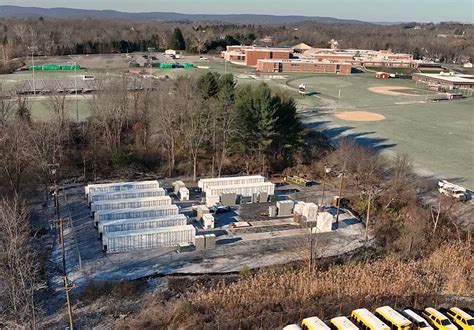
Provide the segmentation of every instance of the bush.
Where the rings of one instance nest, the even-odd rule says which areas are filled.
[[[123,167],[129,164],[130,162],[130,155],[126,152],[122,150],[120,150],[113,153],[111,158],[112,164],[115,167]]]

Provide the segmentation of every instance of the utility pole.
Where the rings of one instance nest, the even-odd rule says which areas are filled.
[[[366,226],[365,235],[366,243],[368,240],[368,231],[370,219],[370,215],[371,203],[372,195],[369,191],[368,198],[367,215],[366,222]]]
[[[329,174],[331,170],[331,168],[327,166],[324,166],[324,172],[323,183],[322,194],[320,204],[321,207],[324,207],[325,187],[326,183],[326,178],[327,174]]]
[[[60,240],[62,252],[63,275],[63,280],[64,286],[61,290],[65,292],[67,304],[69,320],[69,329],[72,330],[74,329],[74,324],[73,320],[72,307],[71,301],[69,293],[70,290],[75,287],[74,285],[70,285],[68,282],[66,264],[65,250],[64,241],[64,219],[60,217],[59,222]]]
[[[343,183],[345,170],[345,166],[344,168],[340,175],[339,190],[338,198],[337,203],[336,222],[336,229],[338,229],[339,220],[340,208],[341,201],[342,197]]]

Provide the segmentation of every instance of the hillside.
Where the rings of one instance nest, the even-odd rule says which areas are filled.
[[[345,19],[341,19],[330,17],[292,16],[263,15],[245,14],[220,15],[214,14],[187,14],[171,12],[146,12],[132,13],[109,10],[91,10],[67,8],[51,8],[29,7],[2,5],[0,8],[0,17],[36,17],[61,18],[68,18],[89,17],[103,19],[122,19],[138,21],[182,21],[205,22],[215,22],[249,24],[284,24],[302,22],[310,22],[334,24],[366,24],[366,22],[355,20]]]

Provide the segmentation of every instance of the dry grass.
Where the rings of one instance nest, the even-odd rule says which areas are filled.
[[[299,270],[263,270],[252,276],[243,278],[233,283],[221,283],[212,288],[201,288],[180,299],[177,304],[171,304],[167,306],[150,301],[141,314],[135,319],[127,322],[126,328],[139,328],[153,325],[157,326],[172,325],[193,328],[214,328],[219,327],[229,329],[263,327],[276,327],[288,322],[294,322],[306,316],[318,315],[322,318],[349,313],[353,309],[359,307],[371,308],[384,304],[390,304],[396,307],[434,305],[441,304],[446,296],[472,296],[472,255],[468,247],[460,245],[445,245],[423,259],[404,261],[391,256],[370,263],[354,262],[328,268],[311,273],[304,268]],[[186,311],[187,317],[182,317],[183,305]]]

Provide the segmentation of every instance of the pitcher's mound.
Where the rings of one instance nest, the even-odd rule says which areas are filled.
[[[344,112],[336,113],[335,116],[336,117],[343,120],[352,121],[381,121],[385,119],[386,118],[382,115],[378,114],[364,111],[347,111],[349,112]]]

